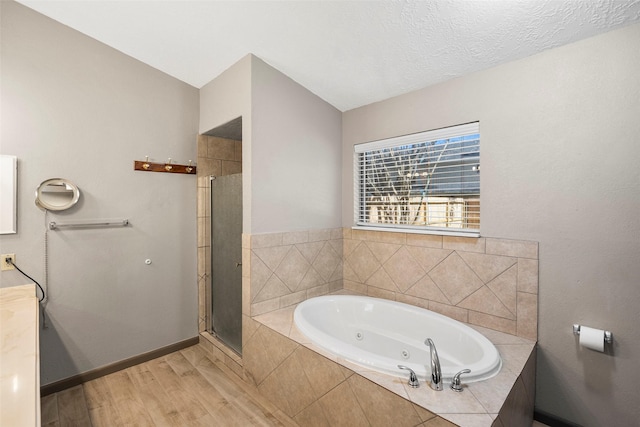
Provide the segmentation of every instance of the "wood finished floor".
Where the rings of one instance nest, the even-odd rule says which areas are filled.
[[[57,393],[45,396],[41,400],[42,426],[50,427],[85,426],[242,426],[296,426],[288,417],[260,395],[256,388],[244,382],[219,361],[207,355],[200,347],[196,345]]]

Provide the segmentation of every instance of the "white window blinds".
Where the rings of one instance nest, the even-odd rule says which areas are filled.
[[[360,226],[413,229],[428,231],[451,231],[478,235],[480,222],[480,145],[479,122],[467,124],[356,145],[354,154],[355,210],[356,224]]]

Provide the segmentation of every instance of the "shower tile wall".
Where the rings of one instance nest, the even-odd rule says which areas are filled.
[[[368,231],[344,229],[344,267],[343,274],[344,288],[367,295],[403,302],[430,309],[466,323],[477,325],[533,340],[537,340],[538,246],[536,242],[489,238],[471,238]]]
[[[206,331],[206,320],[211,280],[209,273],[210,269],[210,176],[223,176],[242,172],[242,145],[241,141],[203,135],[198,135],[197,150],[198,157],[197,161],[198,185],[197,203],[198,249],[198,293],[199,309],[198,318],[199,332]]]

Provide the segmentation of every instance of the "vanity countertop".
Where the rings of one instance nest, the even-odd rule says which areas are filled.
[[[38,315],[38,301],[35,290],[35,284],[4,288],[0,288],[0,426],[40,426],[39,340]]]

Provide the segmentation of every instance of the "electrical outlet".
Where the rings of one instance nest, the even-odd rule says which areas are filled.
[[[0,255],[0,271],[10,270],[14,270],[15,269],[14,265],[11,264],[7,262],[7,258],[11,260],[11,262],[15,262],[15,254],[4,254]]]

